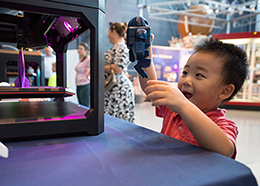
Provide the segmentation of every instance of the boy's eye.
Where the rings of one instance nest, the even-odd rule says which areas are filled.
[[[183,70],[182,75],[187,75],[187,73],[188,72],[184,71]]]
[[[205,77],[201,74],[199,73],[195,75],[197,76],[195,77]]]

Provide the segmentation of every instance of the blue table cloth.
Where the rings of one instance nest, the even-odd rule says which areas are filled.
[[[106,115],[105,116],[105,132],[97,136],[84,136],[36,140],[4,143],[9,149],[9,159],[0,158],[0,186],[7,186],[21,185],[32,186],[41,186],[60,185],[65,186],[96,185],[161,185],[187,186],[220,185],[248,185],[252,186],[257,185],[256,180],[250,169],[244,165],[232,159],[189,144],[125,121]]]

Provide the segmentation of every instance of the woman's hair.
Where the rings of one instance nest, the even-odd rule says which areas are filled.
[[[206,53],[211,54],[219,61],[216,62],[222,62],[222,73],[223,81],[222,81],[225,85],[232,84],[235,86],[235,89],[231,96],[222,102],[226,102],[232,99],[234,95],[238,94],[237,93],[241,88],[248,74],[248,60],[246,52],[244,50],[233,44],[227,43],[223,43],[223,42],[216,39],[210,38],[206,38],[208,39],[204,39],[195,46],[195,51],[194,53],[198,52],[202,52]]]
[[[125,30],[127,27],[127,23],[126,21],[123,25],[121,22],[117,22],[113,23],[111,22],[109,23],[110,27],[109,29],[112,30],[110,31],[116,30],[116,31],[120,37],[124,37],[125,35]]]
[[[87,43],[83,42],[79,44],[79,45],[83,46],[86,51],[87,49],[87,55],[89,55],[89,45]]]

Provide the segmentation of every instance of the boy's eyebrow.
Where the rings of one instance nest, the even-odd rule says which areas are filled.
[[[207,72],[209,71],[205,68],[199,66],[196,68],[205,72]]]
[[[205,72],[207,72],[209,71],[205,68],[199,66],[195,67],[199,70],[201,70]],[[189,65],[185,65],[184,68],[189,68],[191,66]]]
[[[189,68],[191,66],[188,65],[186,65],[182,68]]]

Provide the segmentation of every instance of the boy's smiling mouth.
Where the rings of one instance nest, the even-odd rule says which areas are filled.
[[[192,94],[188,92],[184,91],[182,92],[184,96],[188,99],[192,97]]]

